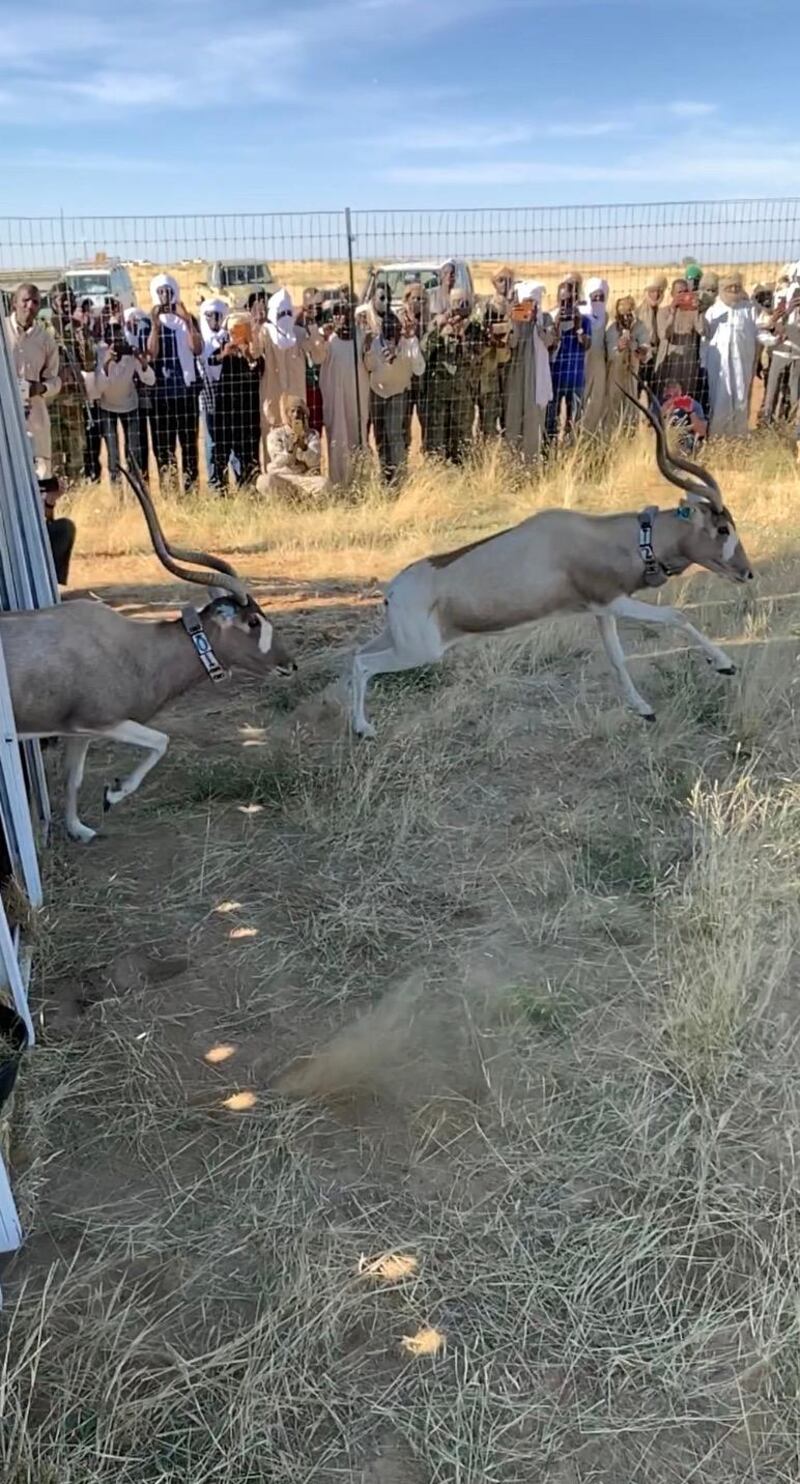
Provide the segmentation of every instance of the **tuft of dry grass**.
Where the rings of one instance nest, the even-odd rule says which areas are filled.
[[[233,557],[304,651],[298,692],[241,684],[223,702],[185,698],[165,719],[174,741],[163,764],[91,852],[54,847],[37,952],[47,1034],[25,1066],[17,1101],[15,1172],[29,1243],[5,1275],[0,1470],[14,1484],[257,1484],[502,1484],[616,1481],[794,1484],[800,1471],[797,1167],[800,807],[797,770],[800,559],[795,541],[799,474],[784,446],[760,437],[744,448],[713,450],[714,466],[760,576],[749,597],[696,573],[674,595],[737,654],[738,676],[724,682],[676,639],[634,630],[625,640],[660,722],[648,730],[623,713],[587,622],[573,618],[458,652],[436,671],[387,678],[374,688],[381,742],[355,747],[328,692],[372,617],[373,584],[422,551],[467,540],[548,504],[637,509],[662,494],[644,437],[604,454],[582,449],[538,478],[523,478],[496,453],[462,470],[416,468],[395,502],[368,484],[360,501],[308,510],[248,500],[162,500],[166,528]],[[149,616],[177,601],[149,553],[136,508],[88,490],[73,499],[80,537],[75,577]],[[101,750],[88,778],[97,793],[111,761]]]

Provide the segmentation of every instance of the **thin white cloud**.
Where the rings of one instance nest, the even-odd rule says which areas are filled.
[[[155,72],[109,72],[99,72],[92,80],[63,84],[64,93],[100,106],[117,107],[121,109],[150,106],[155,107],[179,104],[184,83],[179,73],[167,74]]]
[[[659,138],[642,148],[607,159],[564,160],[546,156],[510,159],[443,161],[434,165],[414,166],[405,162],[391,166],[381,174],[395,184],[424,188],[455,186],[467,188],[546,185],[553,183],[595,187],[598,193],[620,187],[652,189],[653,181],[675,182],[675,161],[679,158],[681,191],[701,190],[714,198],[727,193],[737,197],[795,190],[800,167],[800,144],[754,130],[734,130],[707,137],[702,151],[690,151],[691,139],[683,132],[672,138]]]
[[[667,103],[667,109],[674,117],[689,119],[709,116],[717,112],[717,104],[707,101],[675,100]]]
[[[527,143],[533,136],[530,126],[475,123],[461,120],[445,121],[439,119],[382,137],[381,147],[394,153],[415,152],[439,153],[450,150],[483,152],[496,150]]]
[[[79,174],[85,172],[138,171],[152,173],[153,159],[111,152],[98,152],[75,150],[38,149],[0,155],[0,168],[6,172],[19,171],[27,174],[34,171],[46,171],[49,175],[60,174],[66,171]]]
[[[28,105],[32,86],[47,84],[48,123],[77,121],[98,111],[117,116],[145,108],[154,112],[200,110],[267,99],[314,100],[322,90],[334,94],[334,72],[338,61],[340,82],[357,75],[358,60],[368,54],[367,68],[375,67],[370,48],[371,30],[380,35],[383,0],[328,0],[290,6],[289,0],[263,21],[250,0],[226,0],[226,17],[221,27],[217,0],[199,0],[191,6],[173,3],[169,8],[168,65],[162,62],[158,39],[166,24],[163,0],[145,0],[115,16],[113,29],[99,13],[98,0],[79,0],[69,16],[51,7],[37,13],[34,26],[18,0],[12,0],[14,11],[0,26],[0,60],[3,64],[0,114],[12,117]],[[403,32],[421,40],[448,30],[457,21],[491,12],[494,0],[438,0],[433,7],[424,0],[404,0]],[[361,87],[369,86],[370,72],[362,67]],[[384,57],[379,79],[386,86]]]
[[[101,15],[76,14],[74,10],[44,8],[31,15],[20,9],[17,15],[10,14],[10,8],[0,21],[0,61],[7,67],[25,67],[32,63],[39,65],[55,56],[66,58],[93,50],[98,54],[114,44],[115,31]]]
[[[555,138],[574,139],[603,137],[630,127],[630,120],[625,121],[614,119],[596,121],[551,123],[544,126],[543,132],[549,137]]]
[[[440,114],[410,128],[397,131],[382,137],[380,146],[395,154],[415,152],[433,154],[449,151],[468,152],[482,154],[540,141],[544,138],[581,140],[605,137],[630,128],[630,120],[615,119],[555,122],[531,121],[526,123],[497,120],[477,122],[462,118],[449,118],[444,122]]]

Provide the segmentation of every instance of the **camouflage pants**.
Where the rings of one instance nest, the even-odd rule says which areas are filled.
[[[481,379],[478,397],[478,403],[481,435],[487,439],[497,436],[498,431],[503,431],[505,424],[505,393],[508,366],[504,364],[493,369],[491,374],[484,374]]]
[[[84,477],[86,428],[84,399],[77,395],[62,392],[50,406],[52,449],[52,474],[65,478],[70,483],[78,482]]]
[[[455,381],[448,377],[447,381],[441,378],[429,381],[426,391],[425,451],[443,458],[450,462],[461,463],[468,455],[471,447],[475,410],[475,389],[468,381]]]

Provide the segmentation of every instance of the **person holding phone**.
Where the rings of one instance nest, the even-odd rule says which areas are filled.
[[[309,343],[308,338],[305,343],[306,379],[305,402],[311,427],[320,437],[323,429],[323,407],[318,367],[310,356]],[[323,315],[323,294],[315,287],[307,287],[303,292],[301,309],[296,317],[295,325],[307,330],[309,337],[315,326],[322,325]]]
[[[345,487],[351,482],[359,449],[367,446],[367,420],[369,400],[369,385],[363,362],[363,332],[354,323],[354,314],[349,294],[343,295],[341,291],[329,304],[329,316],[322,327],[315,326],[311,334],[309,352],[319,367],[330,482],[335,486]],[[359,380],[356,386],[356,365]]]
[[[269,467],[267,473],[258,477],[256,487],[258,494],[292,499],[299,495],[307,500],[320,497],[327,489],[327,481],[321,472],[321,447],[320,436],[310,425],[308,409],[302,399],[289,395],[281,398],[282,421],[280,426],[271,430],[268,436]]]
[[[217,349],[208,356],[209,368],[221,367],[215,395],[214,455],[217,467],[218,493],[224,493],[227,465],[233,466],[237,485],[254,485],[259,473],[259,448],[261,433],[261,389],[264,366],[263,346],[251,313],[230,312],[227,316]]]
[[[759,327],[759,342],[771,353],[764,401],[761,420],[767,425],[788,418],[800,405],[800,282],[792,283],[785,275],[774,293],[774,308]]]
[[[132,347],[121,324],[113,322],[106,327],[103,343],[98,347],[95,377],[96,402],[101,436],[106,447],[109,477],[112,487],[120,484],[119,429],[124,433],[126,454],[142,472],[146,474],[146,453],[141,444],[137,386],[154,387],[156,378],[145,354]]]
[[[637,411],[626,399],[624,392],[634,399],[638,397],[642,367],[650,357],[650,336],[647,328],[637,315],[633,297],[628,295],[617,299],[613,318],[606,331],[606,347],[608,368],[606,406],[604,417],[604,428],[611,433],[620,427],[633,428],[637,422]]]
[[[510,308],[510,322],[507,341],[510,358],[505,393],[504,432],[507,443],[527,463],[534,463],[541,455],[547,409],[552,401],[553,393],[550,353],[556,343],[556,330],[551,316],[541,309],[544,287],[541,283],[524,280],[515,285],[515,302]]]
[[[222,369],[219,353],[229,340],[229,335],[223,325],[229,309],[228,303],[219,298],[212,297],[202,301],[199,307],[199,321],[203,347],[198,363],[200,374],[200,408],[202,419],[207,481],[210,488],[221,494],[224,490],[227,465],[227,457],[221,464],[216,452],[216,404]]]
[[[79,318],[76,297],[66,281],[62,280],[53,285],[50,291],[52,314],[52,330],[59,352],[59,373],[61,389],[51,411],[53,473],[72,486],[83,479],[88,465],[88,429],[93,417],[90,398],[92,392],[97,352],[97,344]]]
[[[688,279],[684,277],[673,280],[670,302],[658,311],[657,322],[659,343],[655,368],[654,387],[657,397],[662,400],[667,382],[679,382],[689,396],[698,397],[700,388],[701,344],[705,329],[704,318],[700,310],[698,293],[691,289]]]
[[[199,473],[198,443],[199,413],[197,357],[202,354],[202,340],[198,323],[180,300],[178,283],[170,274],[159,274],[151,282],[151,327],[147,348],[149,360],[155,372],[155,385],[153,401],[153,425],[154,451],[161,481],[176,472],[177,448],[180,444],[183,488],[186,493],[196,487]]]
[[[417,279],[406,284],[403,295],[403,302],[400,312],[401,324],[407,336],[417,338],[421,345],[428,328],[428,300],[421,282]],[[415,410],[424,445],[425,433],[426,410],[422,379],[418,376],[413,376],[406,395],[404,414],[404,438],[407,454],[410,450],[412,438],[412,420]]]
[[[425,451],[454,464],[463,463],[471,446],[476,402],[478,395],[481,359],[485,344],[485,334],[482,325],[472,317],[470,300],[465,290],[455,287],[451,291],[448,311],[438,316],[422,342],[426,366],[425,387]]]
[[[389,308],[379,319],[380,330],[368,332],[364,337],[363,361],[369,380],[369,399],[370,419],[374,431],[382,477],[388,484],[395,484],[404,472],[406,460],[404,433],[404,418],[406,394],[413,376],[420,376],[425,372],[426,362],[416,335],[406,335],[396,314]]]
[[[586,356],[592,337],[592,320],[581,312],[579,300],[579,280],[574,276],[570,276],[559,285],[557,314],[554,321],[555,339],[551,362],[553,397],[547,409],[545,433],[547,446],[551,446],[557,442],[562,407],[564,414],[564,439],[565,445],[573,440],[581,424],[584,397]]]
[[[607,373],[606,334],[608,315],[609,284],[604,278],[592,277],[586,283],[586,300],[581,307],[582,311],[591,320],[591,343],[586,356],[586,382],[583,427],[586,432],[597,433],[605,413]]]
[[[487,440],[504,431],[506,392],[511,356],[509,343],[512,321],[512,299],[514,291],[514,274],[511,266],[503,265],[495,271],[491,280],[493,292],[482,307],[481,316],[485,346],[481,361],[478,391],[478,409],[481,434]]]
[[[667,278],[662,274],[657,273],[651,275],[645,285],[644,294],[637,311],[637,316],[647,331],[649,351],[647,359],[641,363],[639,377],[639,390],[652,388],[659,344],[658,316],[667,288]]]
[[[147,483],[151,449],[154,445],[152,437],[154,384],[148,387],[140,381],[137,385],[139,435],[142,458],[141,469],[142,478]],[[131,348],[141,357],[147,360],[147,345],[151,328],[151,322],[148,312],[135,305],[125,310],[123,318],[126,338]]]

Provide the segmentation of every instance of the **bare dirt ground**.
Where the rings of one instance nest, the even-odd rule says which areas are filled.
[[[15,1179],[30,1239],[4,1276],[6,1364],[0,1400],[0,1458],[13,1484],[256,1484],[525,1484],[529,1481],[794,1481],[798,1476],[798,972],[800,801],[797,770],[800,482],[787,450],[769,445],[718,455],[717,468],[761,577],[753,595],[696,574],[671,591],[738,659],[733,681],[715,676],[676,639],[631,629],[636,681],[657,706],[659,726],[647,729],[621,709],[589,620],[568,620],[459,653],[442,668],[377,681],[372,702],[379,742],[357,746],[346,733],[336,687],[353,642],[375,624],[375,582],[411,556],[557,501],[634,508],[664,494],[643,439],[603,470],[561,469],[540,484],[503,482],[496,468],[416,476],[396,506],[378,499],[317,512],[170,505],[164,520],[230,553],[299,655],[297,681],[199,688],[162,715],[173,742],[164,761],[88,850],[53,843],[35,986],[46,1016],[42,1046],[26,1063],[16,1113]],[[180,596],[147,553],[135,514],[84,495],[76,502],[82,535],[74,582],[141,616],[163,616]],[[103,783],[120,770],[119,750],[90,753],[85,816],[97,824]]]

